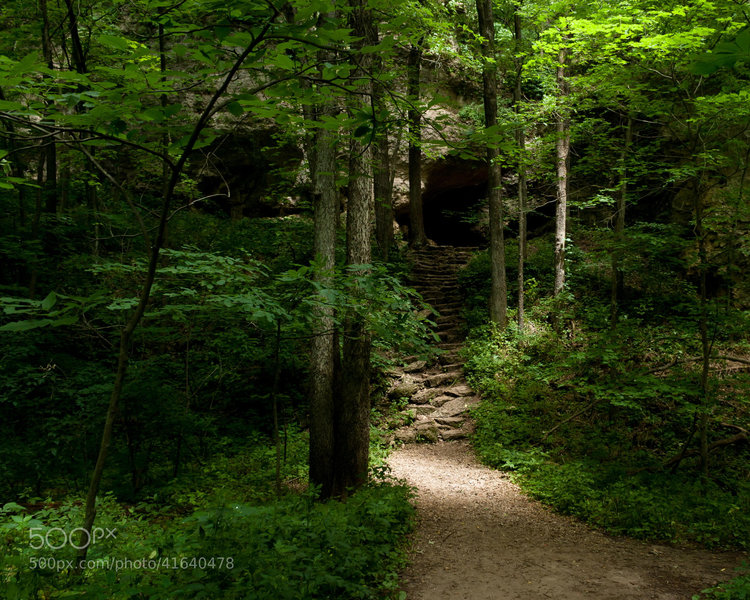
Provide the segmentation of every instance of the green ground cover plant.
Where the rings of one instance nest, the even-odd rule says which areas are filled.
[[[75,556],[66,536],[81,524],[82,505],[75,495],[59,502],[31,497],[19,503],[6,503],[0,510],[0,582],[7,600],[78,597],[135,600],[163,598],[249,598],[256,599],[373,598],[396,597],[396,572],[404,562],[403,538],[412,526],[411,490],[389,479],[381,468],[371,484],[346,501],[317,502],[315,490],[306,490],[306,436],[291,430],[283,471],[284,483],[282,496],[275,495],[274,446],[257,434],[241,449],[226,440],[220,452],[198,471],[179,478],[135,504],[122,503],[111,494],[101,499],[98,528],[115,533],[92,545],[88,558],[91,566],[80,580],[73,576],[68,562]]]
[[[742,574],[716,587],[704,590],[699,594],[693,595],[692,600],[745,600],[750,597],[750,567],[746,562],[744,565],[737,570]]]
[[[750,448],[742,434],[750,418],[750,377],[747,370],[718,359],[713,363],[708,403],[701,400],[694,308],[682,289],[666,286],[657,273],[643,279],[629,297],[627,310],[614,329],[607,322],[607,305],[596,297],[598,260],[595,250],[577,253],[571,267],[571,292],[566,298],[535,300],[522,333],[514,322],[504,332],[488,325],[473,328],[465,353],[467,374],[473,386],[484,395],[484,403],[475,412],[479,427],[474,439],[478,454],[486,464],[511,472],[526,491],[565,514],[570,514],[614,533],[678,543],[696,542],[711,548],[747,548],[750,541]],[[747,343],[737,326],[747,315],[716,313],[713,353],[723,356],[746,356]],[[711,449],[707,474],[701,470],[695,426],[705,411],[709,412],[708,444]],[[648,243],[627,258],[642,265],[650,251]],[[478,265],[468,267],[467,279],[480,281],[481,257]],[[468,294],[482,295],[475,286]],[[642,305],[649,290],[649,307]],[[653,292],[658,283],[664,293]],[[643,234],[652,245],[658,242]]]

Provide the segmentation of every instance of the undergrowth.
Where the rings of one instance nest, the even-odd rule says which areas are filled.
[[[747,600],[750,596],[750,564],[745,563],[738,570],[741,574],[736,577],[713,588],[707,589],[698,594],[692,596],[692,600]]]
[[[629,232],[639,241],[624,248],[625,285],[616,326],[611,327],[609,297],[610,258],[607,232],[578,230],[578,246],[569,250],[567,289],[554,299],[536,281],[550,282],[552,239],[538,238],[530,242],[527,265],[526,319],[521,332],[510,310],[510,325],[503,333],[485,324],[490,266],[486,254],[479,254],[461,275],[467,308],[465,315],[474,326],[465,350],[467,378],[485,400],[476,413],[475,447],[484,463],[510,472],[529,494],[566,513],[615,533],[676,543],[695,542],[712,548],[749,548],[750,542],[750,446],[746,434],[750,420],[750,374],[742,361],[750,354],[747,312],[730,306],[725,299],[709,299],[707,307],[712,355],[739,358],[735,363],[723,358],[711,361],[707,389],[701,387],[701,350],[698,321],[700,310],[694,281],[686,277],[685,247],[691,235],[670,226],[637,225]],[[704,466],[700,458],[700,423],[705,420],[708,461]]]
[[[292,432],[280,498],[274,494],[274,450],[258,438],[246,447],[220,453],[200,471],[173,482],[139,504],[127,505],[110,496],[100,497],[97,527],[115,532],[91,545],[88,553],[89,567],[80,581],[72,575],[74,529],[82,523],[83,509],[80,499],[73,496],[59,503],[31,497],[20,503],[7,503],[0,511],[0,596],[5,600],[74,597],[114,600],[177,599],[314,599],[324,598],[359,599],[397,597],[397,571],[403,564],[402,540],[413,524],[412,490],[389,479],[383,468],[375,468],[372,482],[345,501],[317,502],[315,490],[307,490],[304,474],[304,435]]]
[[[511,330],[502,334],[488,328],[476,330],[467,350],[467,370],[471,384],[484,395],[485,401],[475,413],[478,423],[475,444],[481,459],[491,466],[512,472],[525,491],[559,510],[615,533],[680,543],[691,541],[710,547],[748,547],[750,543],[750,474],[746,468],[750,454],[745,446],[720,448],[711,456],[710,477],[701,477],[694,451],[690,450],[677,468],[663,466],[683,449],[697,411],[695,378],[688,372],[659,376],[633,364],[640,350],[637,331],[627,336],[623,333],[561,343],[551,328],[536,323],[535,330],[522,336]],[[710,441],[721,439],[747,414],[748,403],[730,392],[748,385],[747,375],[740,374],[717,385]]]

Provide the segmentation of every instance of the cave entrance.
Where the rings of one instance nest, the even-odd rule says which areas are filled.
[[[482,225],[485,220],[487,189],[487,168],[474,162],[450,158],[433,163],[426,171],[426,183],[423,195],[423,204],[425,231],[428,238],[440,245],[469,246],[483,246],[487,244],[486,229]]]

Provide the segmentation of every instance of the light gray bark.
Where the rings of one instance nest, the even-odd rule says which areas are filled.
[[[557,191],[556,226],[554,256],[554,296],[558,296],[563,290],[565,282],[565,257],[567,230],[568,162],[570,143],[570,123],[566,104],[568,92],[565,70],[567,61],[568,49],[564,47],[559,50],[557,72],[558,97],[559,104],[557,118],[557,139],[556,143],[557,161]]]
[[[521,84],[522,80],[523,60],[520,56],[522,41],[521,17],[517,9],[514,15],[514,26],[515,46],[518,63],[516,73],[516,83],[514,89],[514,109],[520,121],[516,133],[516,138],[518,149],[518,189],[519,233],[518,283],[517,320],[519,332],[523,332],[524,326],[525,300],[525,277],[524,273],[527,239],[527,223],[526,219],[527,203],[527,183],[525,145],[525,129],[520,119],[520,105],[522,97],[522,91]]]

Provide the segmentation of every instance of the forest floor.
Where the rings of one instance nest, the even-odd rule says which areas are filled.
[[[720,553],[697,549],[673,547],[623,538],[610,537],[573,519],[557,515],[539,503],[528,498],[502,473],[479,464],[468,441],[462,440],[433,444],[408,444],[393,452],[389,460],[393,475],[416,487],[418,524],[412,538],[411,563],[402,576],[402,587],[409,600],[537,600],[547,598],[558,600],[588,599],[605,600],[689,599],[701,590],[732,577],[743,556],[737,553]]]

